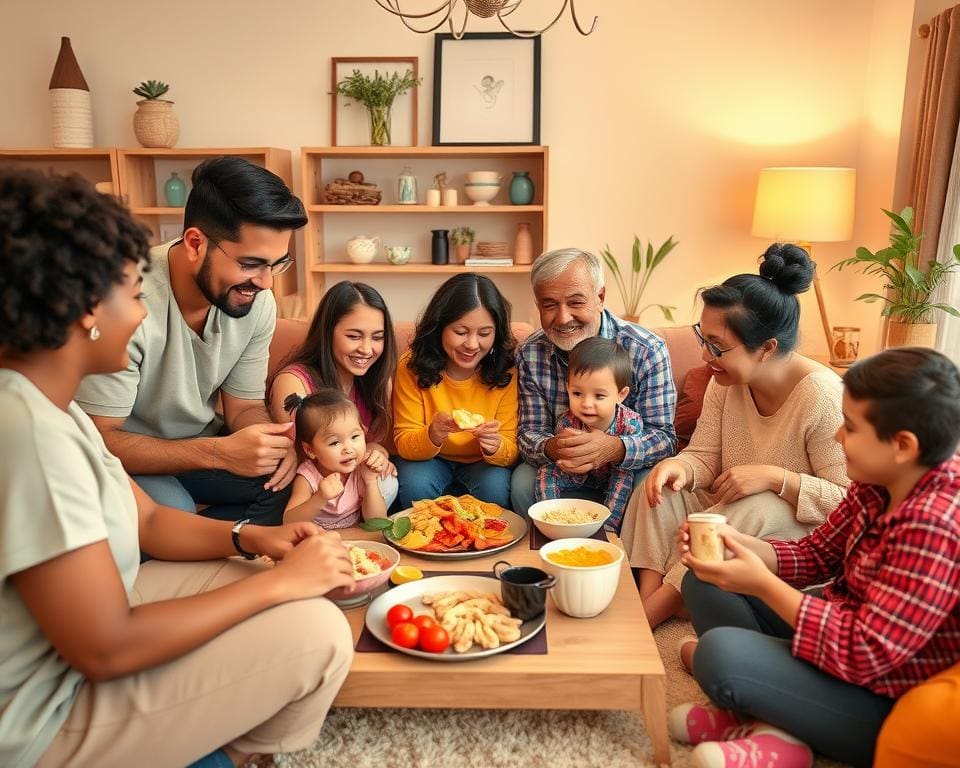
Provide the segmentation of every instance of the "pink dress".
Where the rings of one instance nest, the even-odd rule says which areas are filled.
[[[367,403],[363,401],[358,388],[354,386],[348,396],[357,408],[361,423],[366,433],[366,439],[371,442],[382,442],[384,435],[374,435],[370,433],[370,425],[372,421],[372,413]],[[299,364],[292,364],[285,367],[280,373],[288,373],[293,375],[301,381],[308,395],[314,393],[317,389],[313,383],[313,378],[305,367]]]
[[[361,482],[359,471],[354,471],[345,479],[343,493],[327,502],[320,514],[314,517],[313,522],[326,530],[352,527],[359,522],[361,515],[361,506],[363,499],[363,486]],[[297,474],[304,477],[307,481],[313,493],[317,491],[322,475],[312,460],[302,462],[298,467]]]

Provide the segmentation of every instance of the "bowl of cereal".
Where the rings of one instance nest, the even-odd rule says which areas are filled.
[[[541,547],[539,552],[544,570],[556,578],[555,586],[550,590],[551,598],[561,612],[576,618],[589,618],[602,613],[612,601],[617,591],[624,557],[623,550],[613,543],[587,538],[569,538],[550,542]]]
[[[354,572],[355,584],[350,587],[340,587],[330,591],[325,596],[341,607],[350,607],[364,604],[370,599],[374,590],[386,583],[395,567],[399,564],[400,556],[398,551],[385,543],[373,541],[342,541],[343,545],[348,549]]]
[[[598,531],[610,515],[610,510],[602,504],[582,499],[551,499],[538,502],[529,507],[528,515],[539,531],[552,540],[570,538],[589,537]]]

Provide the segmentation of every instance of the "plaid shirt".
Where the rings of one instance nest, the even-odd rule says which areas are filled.
[[[641,420],[641,430],[635,435],[622,436],[626,454],[619,467],[635,471],[673,455],[676,447],[676,434],[672,424],[677,400],[668,351],[664,341],[648,330],[618,319],[607,310],[603,310],[598,336],[615,340],[627,350],[633,362],[633,379],[624,405],[638,413]],[[545,442],[556,434],[558,420],[570,408],[566,389],[567,375],[567,352],[557,349],[540,329],[533,334],[520,346],[516,357],[520,403],[520,419],[518,439],[521,454],[528,464],[539,466],[550,462],[544,451]]]
[[[928,471],[897,508],[887,512],[889,496],[884,487],[853,482],[844,500],[819,528],[797,542],[773,542],[779,565],[779,576],[798,589],[833,578],[821,597],[803,596],[792,646],[792,653],[836,677],[892,698],[960,661],[960,452],[951,458]]]

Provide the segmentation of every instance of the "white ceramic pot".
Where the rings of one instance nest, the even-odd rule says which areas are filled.
[[[539,551],[544,570],[556,577],[557,581],[550,594],[558,609],[567,615],[578,618],[588,618],[598,615],[606,609],[615,596],[620,578],[623,551],[613,543],[585,538],[567,538],[551,542],[543,546]],[[567,549],[574,549],[581,546],[593,549],[602,549],[613,555],[614,561],[605,565],[586,567],[560,565],[549,560],[547,556],[550,552]]]
[[[610,511],[606,506],[589,500],[573,499],[547,499],[531,505],[528,511],[528,515],[538,530],[552,540],[568,538],[582,538],[591,536],[598,531],[610,515]],[[548,522],[543,519],[544,515],[549,512],[574,509],[582,510],[591,513],[596,519],[590,522],[582,523],[562,523]]]
[[[474,171],[466,173],[466,179],[468,183],[493,183],[500,184],[502,180],[502,175],[496,171]]]
[[[486,182],[477,182],[464,184],[464,192],[466,197],[478,206],[486,206],[499,194],[500,186],[498,183]]]
[[[391,246],[386,246],[384,250],[387,261],[391,264],[396,265],[403,265],[410,261],[412,254],[412,248],[408,245],[393,245]]]
[[[375,258],[380,249],[380,240],[379,236],[357,235],[347,241],[346,248],[347,255],[350,261],[357,264],[364,264],[372,262]]]

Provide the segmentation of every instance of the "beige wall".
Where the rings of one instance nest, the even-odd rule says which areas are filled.
[[[551,146],[550,246],[610,247],[625,255],[634,234],[660,241],[672,233],[681,243],[652,282],[650,299],[679,305],[681,322],[692,319],[694,289],[753,268],[765,244],[749,235],[757,170],[768,165],[850,165],[859,168],[856,242],[816,246],[816,256],[824,267],[851,252],[855,244],[880,245],[887,232],[878,208],[892,202],[905,71],[913,23],[913,1],[903,0],[677,0],[673,2],[580,0],[581,14],[600,14],[598,32],[582,39],[565,18],[543,38],[542,142]],[[129,89],[143,78],[170,81],[182,128],[180,146],[272,145],[294,149],[329,142],[329,71],[331,55],[417,55],[426,78],[421,94],[421,143],[429,143],[432,84],[432,35],[413,35],[370,0],[284,0],[278,3],[169,0],[161,5],[112,0],[91,3],[51,0],[41,3],[5,2],[0,13],[0,146],[48,145],[50,133],[46,89],[61,34],[70,36],[93,94],[96,139],[99,146],[135,145],[130,123],[135,100]],[[866,348],[876,347],[877,310],[850,301],[862,288],[856,279],[821,269],[833,324],[862,323]],[[439,282],[401,277],[376,281],[399,317],[413,318],[426,292]],[[816,353],[825,349],[812,295],[803,298],[805,347]],[[534,315],[522,277],[500,280],[522,320]],[[531,26],[548,17],[561,0],[528,0],[516,19]],[[479,22],[470,30],[493,31],[495,24]],[[652,326],[661,321],[652,311],[643,318]],[[614,292],[608,302],[615,311],[622,305]]]

